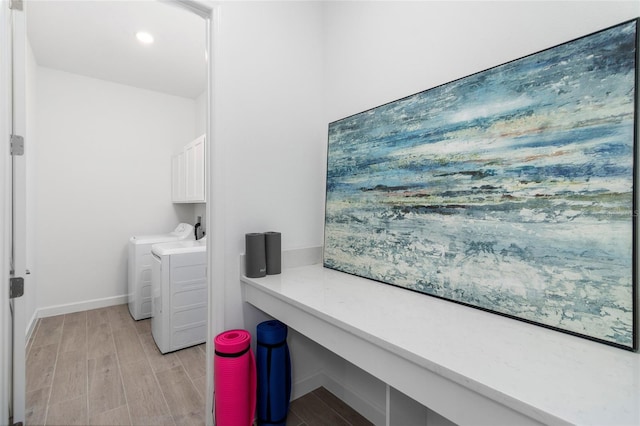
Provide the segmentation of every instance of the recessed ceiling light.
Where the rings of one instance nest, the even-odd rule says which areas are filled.
[[[153,43],[154,39],[152,35],[148,33],[143,31],[140,31],[136,33],[136,37],[141,43],[145,44],[149,44]]]

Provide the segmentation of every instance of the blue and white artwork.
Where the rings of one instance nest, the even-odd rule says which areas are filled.
[[[334,122],[329,124],[324,263],[327,267],[560,330],[627,349],[637,348],[634,312],[634,175],[636,104],[637,19]]]

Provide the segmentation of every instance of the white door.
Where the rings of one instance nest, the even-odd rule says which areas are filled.
[[[25,91],[25,57],[26,33],[24,12],[17,10],[14,1],[12,10],[8,1],[2,1],[0,16],[2,23],[1,43],[2,57],[2,64],[1,78],[3,103],[0,111],[2,124],[2,161],[3,165],[2,188],[2,199],[3,211],[0,217],[0,238],[3,242],[1,269],[4,283],[2,294],[0,312],[4,325],[0,336],[3,344],[1,380],[4,385],[0,392],[2,403],[0,422],[10,424],[24,424],[25,416],[25,334],[26,330],[25,303],[23,297],[9,298],[8,283],[11,278],[24,278],[26,271],[26,228],[25,224],[26,210],[26,171],[24,155],[9,155],[9,148],[11,141],[10,134],[25,136],[26,120]]]
[[[0,5],[0,139],[0,226],[0,275],[2,280],[0,286],[0,340],[0,423],[6,423],[9,417],[9,407],[11,403],[11,387],[9,379],[11,375],[11,322],[8,298],[7,283],[9,272],[9,258],[10,244],[8,240],[9,216],[9,211],[11,207],[11,202],[9,193],[11,160],[8,149],[11,123],[10,82],[10,75],[11,71],[9,51],[10,43],[10,13],[3,1]]]

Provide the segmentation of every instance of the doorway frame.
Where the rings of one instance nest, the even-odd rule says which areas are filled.
[[[173,4],[200,16],[205,20],[206,30],[207,78],[207,113],[205,126],[209,145],[207,159],[208,164],[206,180],[207,195],[206,220],[209,225],[209,234],[217,237],[207,239],[208,269],[208,343],[213,341],[213,337],[221,331],[224,321],[224,234],[222,201],[223,187],[221,178],[223,161],[217,136],[214,132],[215,69],[217,65],[215,59],[219,50],[218,32],[219,24],[219,8],[212,0],[157,0],[163,2]],[[10,243],[7,238],[10,234],[12,201],[10,192],[11,178],[11,156],[9,152],[12,114],[11,97],[11,24],[11,12],[8,1],[0,0],[0,195],[0,257],[0,273],[5,281],[4,290],[0,292],[0,419],[0,423],[9,419],[9,406],[11,402],[10,376],[12,367],[11,323],[8,290]],[[207,372],[206,425],[213,425],[213,363],[213,348],[207,343]],[[212,199],[218,200],[217,206],[213,206]]]
[[[207,135],[206,168],[206,202],[207,244],[208,320],[206,352],[206,386],[205,417],[207,425],[214,425],[214,372],[213,368],[215,336],[224,331],[225,315],[225,221],[224,152],[215,122],[219,111],[216,94],[218,91],[216,78],[219,65],[220,39],[221,15],[219,5],[212,0],[172,0],[206,19],[207,46],[207,114],[205,126]]]
[[[24,218],[20,215],[25,210],[25,156],[13,156],[10,150],[12,134],[24,136],[26,132],[25,101],[26,97],[25,88],[26,71],[25,64],[26,21],[23,7],[15,6],[9,1],[1,1],[0,19],[2,31],[0,33],[0,97],[2,101],[0,108],[0,146],[2,146],[0,180],[0,187],[2,191],[0,213],[0,270],[5,284],[0,294],[0,367],[0,421],[12,424],[23,424],[25,419],[25,353],[26,347],[24,334],[14,331],[26,329],[25,306],[25,298],[9,299],[10,277],[24,277],[26,270],[24,244],[26,240]],[[17,242],[15,236],[21,237]]]
[[[206,25],[207,87],[207,113],[205,124],[207,138],[206,163],[206,210],[205,215],[207,226],[207,262],[208,318],[206,349],[206,378],[207,378],[205,407],[206,425],[215,425],[213,413],[214,409],[213,401],[214,389],[213,365],[214,353],[213,343],[215,336],[224,330],[225,258],[224,252],[225,244],[224,211],[224,155],[215,124],[218,109],[216,105],[216,79],[220,46],[220,8],[213,0],[158,0],[176,4],[204,18]]]
[[[0,164],[0,190],[3,195],[0,207],[0,273],[4,282],[0,296],[0,417],[1,421],[8,421],[11,401],[10,377],[12,368],[11,361],[12,352],[11,337],[11,323],[8,288],[10,244],[7,238],[10,234],[10,223],[11,205],[10,184],[11,156],[9,152],[12,113],[11,100],[11,79],[12,61],[10,56],[11,42],[11,12],[6,1],[1,1],[0,6],[0,96]]]

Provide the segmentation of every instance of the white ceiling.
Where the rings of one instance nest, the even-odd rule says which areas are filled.
[[[34,0],[26,3],[28,37],[38,65],[137,87],[194,99],[206,89],[205,21],[202,17],[166,2],[133,0],[125,1],[82,1]],[[139,43],[134,36],[140,29],[151,33],[155,39],[154,43],[146,46]]]

